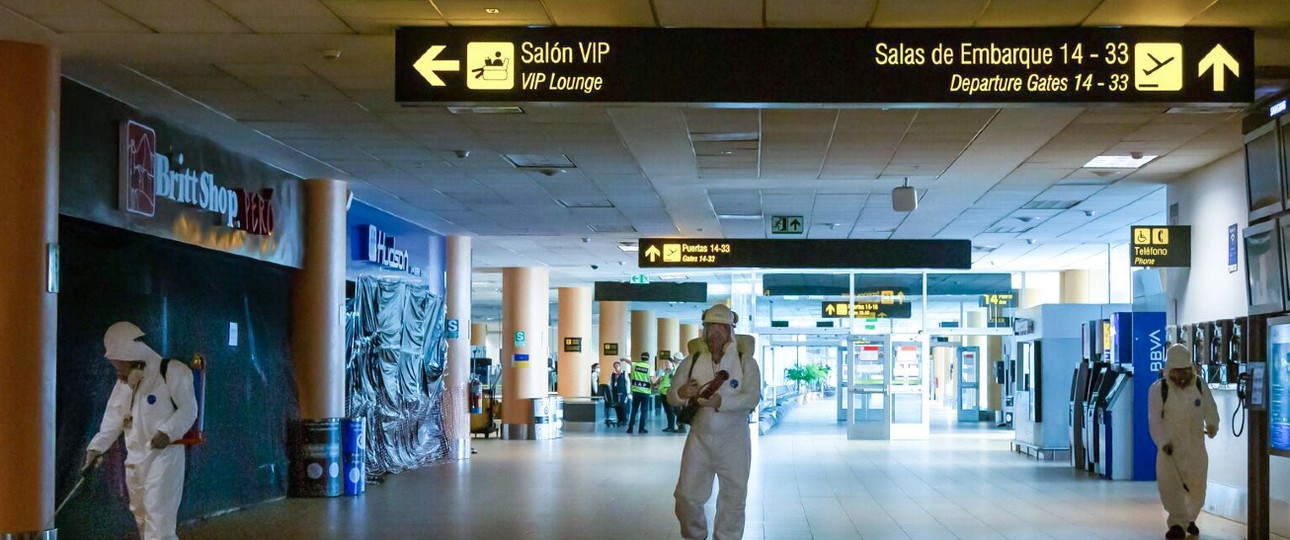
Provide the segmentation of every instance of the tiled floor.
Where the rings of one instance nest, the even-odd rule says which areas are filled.
[[[1164,518],[1153,483],[1106,482],[1079,474],[1062,464],[1040,463],[1008,451],[1011,433],[986,429],[950,429],[942,414],[930,440],[899,442],[849,442],[833,420],[833,402],[820,400],[795,409],[780,427],[755,441],[746,538],[782,539],[896,539],[1163,538]],[[184,539],[284,537],[288,538],[581,539],[622,538],[679,539],[672,497],[684,437],[651,430],[651,434],[631,436],[621,433],[573,434],[555,442],[476,440],[477,455],[472,460],[439,465],[392,478],[360,498],[280,501],[182,528]],[[1242,539],[1245,526],[1205,514],[1198,523],[1207,538]]]

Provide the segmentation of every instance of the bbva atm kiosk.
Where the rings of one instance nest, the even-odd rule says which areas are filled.
[[[1159,378],[1159,372],[1163,365],[1168,340],[1164,312],[1120,312],[1112,314],[1108,322],[1109,332],[1106,336],[1111,346],[1108,362],[1091,362],[1090,379],[1083,406],[1085,412],[1082,438],[1073,441],[1083,446],[1085,461],[1075,466],[1114,480],[1155,480],[1155,450],[1146,421],[1150,386]],[[1095,342],[1097,335],[1085,334],[1085,339]]]

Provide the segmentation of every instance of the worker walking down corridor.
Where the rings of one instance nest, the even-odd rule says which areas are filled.
[[[183,492],[186,453],[184,446],[171,443],[184,437],[199,416],[192,371],[181,362],[167,362],[141,340],[145,334],[134,324],[120,321],[109,327],[104,336],[105,355],[116,371],[116,382],[106,407],[99,431],[89,444],[86,459],[87,465],[95,463],[124,433],[126,452],[125,471],[130,507],[143,540],[176,540],[177,514]]]
[[[738,318],[726,305],[717,304],[703,312],[703,336],[689,342],[690,356],[676,369],[668,395],[672,405],[685,406],[693,400],[699,408],[689,421],[692,427],[686,441],[681,460],[679,480],[674,495],[681,536],[688,540],[707,539],[708,532],[704,506],[712,493],[714,476],[720,482],[713,536],[714,540],[733,540],[742,538],[745,524],[745,510],[751,461],[751,441],[748,417],[760,401],[761,385],[759,366],[752,356],[756,343],[752,336],[733,334]],[[721,386],[705,400],[701,395],[710,383]],[[684,422],[689,415],[683,408],[680,420]]]
[[[1153,383],[1149,393],[1149,424],[1150,434],[1158,449],[1156,465],[1158,488],[1162,503],[1168,515],[1166,539],[1180,539],[1200,532],[1195,522],[1204,504],[1208,469],[1208,457],[1202,433],[1212,439],[1218,434],[1220,419],[1212,393],[1196,374],[1189,349],[1182,345],[1172,345],[1166,353],[1165,378]]]

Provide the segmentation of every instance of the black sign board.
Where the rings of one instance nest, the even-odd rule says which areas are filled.
[[[659,350],[657,357],[660,360],[672,360],[672,352],[668,350]]]
[[[893,318],[907,319],[912,317],[912,305],[908,303],[859,302],[851,303],[845,301],[838,301],[834,302],[821,302],[821,313],[823,318],[862,318],[866,319]]]
[[[992,293],[982,294],[979,299],[979,307],[990,307],[1013,308],[1017,307],[1018,303],[1017,295],[1014,291],[1007,293]]]
[[[642,238],[639,242],[638,264],[642,268],[679,267],[712,268],[906,268],[971,269],[971,242],[967,240],[791,240]]]
[[[582,337],[566,337],[563,341],[563,348],[564,352],[578,353],[582,352]]]
[[[619,348],[618,343],[604,343],[603,346],[603,351],[602,356],[619,356]]]
[[[1191,255],[1190,226],[1132,226],[1131,231],[1131,267],[1190,267]]]
[[[1105,102],[1248,103],[1254,99],[1254,38],[1251,29],[1213,27],[869,29],[683,29],[627,28],[407,27],[396,29],[396,100],[402,102],[558,102],[739,103],[1082,103]]]
[[[594,285],[594,301],[679,302],[696,302],[703,303],[707,302],[707,282],[687,283],[659,283],[635,284],[624,282],[617,282],[597,281]]]

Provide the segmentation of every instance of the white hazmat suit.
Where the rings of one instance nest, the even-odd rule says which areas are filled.
[[[743,537],[748,480],[751,462],[751,442],[748,416],[760,400],[761,381],[758,363],[751,357],[754,341],[751,336],[733,336],[732,340],[718,356],[719,362],[714,365],[713,356],[699,338],[690,343],[691,354],[676,370],[668,396],[670,402],[679,407],[686,403],[678,396],[678,390],[693,379],[701,387],[711,381],[720,370],[726,370],[731,378],[716,392],[721,396],[719,408],[702,407],[694,418],[683,452],[678,483],[674,493],[681,536],[688,540],[706,539],[708,533],[704,505],[712,494],[714,475],[720,482],[713,538],[717,540],[735,540]],[[741,348],[745,357],[739,357]]]
[[[131,323],[117,323],[104,335],[109,360],[144,361],[142,376],[131,376],[131,382],[117,381],[108,402],[99,431],[88,446],[89,451],[105,453],[123,433],[127,452],[125,463],[130,506],[143,540],[161,540],[176,539],[176,520],[183,489],[186,456],[184,446],[170,445],[162,449],[152,449],[150,442],[158,432],[166,434],[172,441],[181,439],[193,425],[198,415],[192,371],[181,362],[169,362],[164,379],[161,372],[162,357],[138,339],[145,334]]]
[[[1199,516],[1205,500],[1208,466],[1208,457],[1204,439],[1206,431],[1216,434],[1220,420],[1215,401],[1209,389],[1203,383],[1198,387],[1194,380],[1183,387],[1177,386],[1166,377],[1154,383],[1149,390],[1149,428],[1151,437],[1159,449],[1156,464],[1158,488],[1162,504],[1168,515],[1168,526],[1186,528]],[[1167,351],[1166,370],[1185,368],[1194,369],[1186,346],[1175,345]],[[1169,385],[1167,399],[1162,394],[1162,385]],[[1172,447],[1172,455],[1165,453],[1166,446]]]

